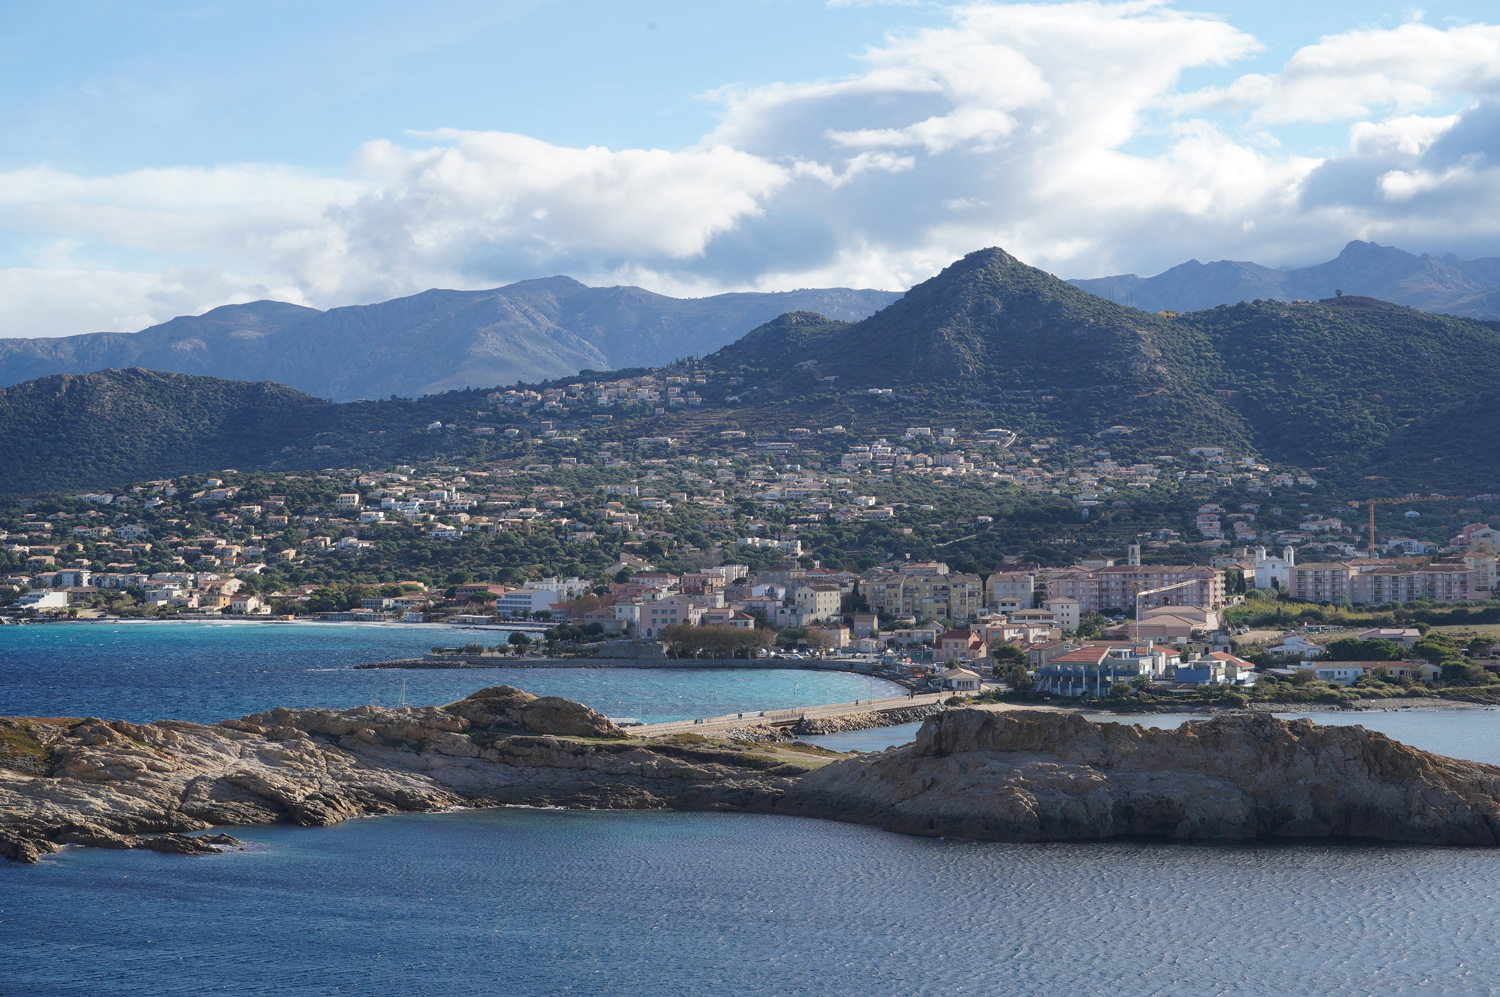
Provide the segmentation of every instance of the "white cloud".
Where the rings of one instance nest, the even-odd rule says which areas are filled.
[[[1414,20],[1393,29],[1363,28],[1329,36],[1297,51],[1278,75],[1246,75],[1225,89],[1208,89],[1185,96],[1177,103],[1182,110],[1201,110],[1216,107],[1238,107],[1252,110],[1257,120],[1273,123],[1333,121],[1364,117],[1383,111],[1409,112],[1440,106],[1458,93],[1492,94],[1500,83],[1500,26],[1477,24],[1457,25],[1444,30]]]
[[[1460,120],[1460,115],[1430,116],[1413,115],[1390,118],[1383,121],[1358,121],[1350,127],[1350,147],[1353,154],[1363,156],[1398,154],[1403,155],[1420,155]]]
[[[481,273],[498,262],[530,269],[560,260],[633,258],[689,261],[703,255],[712,238],[763,212],[762,202],[792,179],[788,168],[718,143],[680,152],[563,148],[521,135],[443,131],[429,136],[441,144],[413,151],[386,141],[369,142],[359,153],[359,172],[371,178],[372,187],[336,216],[349,253],[368,274],[380,274],[387,282],[411,270],[423,275]]]
[[[1466,24],[1441,29],[1417,22],[1327,36],[1296,52],[1279,72],[1243,76],[1223,87],[1181,91],[1185,72],[1227,66],[1260,51],[1259,41],[1230,23],[1151,0],[971,4],[954,7],[947,25],[889,38],[863,55],[863,70],[850,78],[719,90],[721,120],[697,145],[680,150],[559,147],[524,135],[446,130],[370,142],[354,152],[349,171],[325,175],[267,163],[149,170],[93,179],[42,167],[0,174],[0,229],[9,231],[8,270],[0,270],[0,332],[14,335],[128,328],[232,300],[271,296],[323,306],[383,298],[432,286],[483,286],[564,272],[592,282],[626,281],[677,293],[840,284],[904,288],[981,245],[999,245],[1054,272],[1082,276],[1128,269],[1151,273],[1189,257],[1309,263],[1354,237],[1460,251],[1500,240],[1500,106],[1500,27]],[[1286,122],[1323,122],[1349,140],[1338,156],[1301,154]]]

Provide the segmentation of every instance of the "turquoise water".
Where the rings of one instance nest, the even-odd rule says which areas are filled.
[[[764,816],[501,810],[360,820],[325,829],[246,829],[251,851],[195,858],[71,849],[34,867],[0,864],[0,994],[44,997],[353,994],[363,997],[505,995],[1015,995],[1019,997],[1263,995],[1474,995],[1500,988],[1500,855],[1486,851],[1374,847],[970,844],[908,837],[828,822]]]
[[[614,717],[630,716],[650,722],[899,695],[902,688],[884,680],[845,673],[774,669],[734,670],[693,669],[515,668],[449,670],[354,670],[359,663],[418,655],[439,644],[451,645],[474,639],[493,644],[501,638],[459,629],[403,625],[194,623],[56,624],[0,628],[0,715],[99,716],[145,722],[163,717],[209,723],[278,706],[346,708],[365,704],[394,705],[402,699],[413,705],[449,703],[487,685],[510,684],[540,695],[558,695],[584,703]]]

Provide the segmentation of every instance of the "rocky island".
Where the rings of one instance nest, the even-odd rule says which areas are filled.
[[[68,844],[181,852],[213,851],[234,839],[193,833],[215,828],[286,822],[318,827],[361,815],[438,810],[458,806],[532,805],[575,808],[708,810],[788,814],[857,822],[904,833],[1008,841],[1093,841],[1124,837],[1221,842],[1271,837],[1478,846],[1500,845],[1500,768],[1426,753],[1360,727],[1328,727],[1260,715],[1222,715],[1168,732],[1044,711],[952,709],[926,719],[914,743],[875,754],[843,755],[799,743],[716,740],[689,733],[638,739],[580,704],[500,686],[441,707],[273,710],[211,725],[162,720],[147,724],[72,718],[0,719],[0,854],[29,863]]]

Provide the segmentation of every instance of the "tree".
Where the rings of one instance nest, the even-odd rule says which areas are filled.
[[[826,651],[833,648],[835,641],[833,635],[825,630],[818,628],[809,628],[806,633],[805,639],[809,648],[818,651]]]
[[[1091,612],[1082,617],[1078,626],[1074,632],[1075,637],[1086,639],[1098,637],[1109,624],[1109,620],[1104,616],[1096,612]]]
[[[508,643],[512,646],[523,650],[533,642],[527,634],[518,631],[511,634],[508,639]]]
[[[758,629],[754,630],[721,625],[695,626],[688,624],[680,624],[662,628],[661,639],[672,647],[679,656],[691,657],[706,655],[710,657],[737,656],[742,652],[749,653],[755,649],[769,647],[774,639],[773,631]]]
[[[1391,661],[1400,660],[1402,656],[1402,648],[1394,641],[1379,639],[1362,640],[1354,638],[1341,638],[1329,642],[1325,648],[1325,655],[1328,660],[1339,661]]]
[[[1027,658],[1025,651],[1016,645],[1004,643],[997,643],[991,646],[991,654],[995,661],[997,667],[1004,665],[1020,664],[1025,665]]]
[[[1443,682],[1456,685],[1473,686],[1490,684],[1497,681],[1496,677],[1490,672],[1481,666],[1463,661],[1452,661],[1442,664],[1441,675]]]
[[[1462,656],[1460,648],[1453,638],[1444,633],[1432,631],[1412,646],[1412,653],[1434,664],[1442,665],[1451,660],[1461,661]]]
[[[1022,662],[1013,662],[1005,669],[1003,677],[1005,682],[1013,691],[1030,691],[1033,685],[1031,674]]]

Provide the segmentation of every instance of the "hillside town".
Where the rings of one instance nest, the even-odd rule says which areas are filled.
[[[502,629],[529,623],[579,641],[683,645],[683,627],[741,631],[738,652],[854,656],[972,692],[1021,668],[1038,693],[1107,696],[1116,686],[1246,687],[1256,682],[1256,665],[1240,655],[1223,613],[1255,594],[1323,605],[1476,604],[1495,598],[1498,530],[1487,522],[1468,523],[1445,543],[1382,536],[1384,557],[1359,556],[1357,517],[1306,512],[1289,528],[1265,529],[1261,521],[1286,522],[1282,510],[1251,502],[1199,504],[1193,523],[1201,541],[1168,527],[1151,530],[1062,566],[1004,556],[981,567],[962,536],[932,544],[951,553],[926,559],[868,546],[838,566],[823,564],[827,530],[853,525],[887,530],[884,536],[985,530],[995,518],[984,514],[938,521],[939,503],[903,501],[902,479],[972,479],[986,489],[1045,491],[1094,509],[1107,497],[1208,474],[1171,468],[1174,457],[1150,465],[1114,466],[1100,448],[1060,470],[1044,470],[1040,456],[1022,467],[1012,434],[992,430],[967,441],[978,452],[961,454],[957,430],[910,427],[899,447],[883,439],[849,446],[833,470],[822,471],[756,452],[702,458],[607,458],[591,471],[614,472],[606,481],[540,468],[411,467],[268,477],[239,474],[147,481],[115,494],[79,493],[67,503],[22,503],[5,531],[11,616],[20,619],[113,614],[176,618],[232,617],[458,625]],[[686,387],[633,380],[610,387],[622,399],[655,402],[646,392]],[[531,549],[562,551],[561,571],[513,563]],[[1318,657],[1318,647],[1282,643],[1277,654],[1296,668]],[[469,550],[501,570],[448,570],[444,564]],[[501,404],[567,405],[563,399],[507,391]],[[1222,478],[1250,486],[1266,469],[1243,463]],[[1207,448],[1182,456],[1214,467],[1223,451]],[[1327,681],[1352,681],[1359,669],[1345,663]],[[1315,484],[1270,477],[1269,487],[1294,489]],[[1430,681],[1430,669],[1406,663],[1413,677]],[[944,452],[918,452],[930,441]]]

